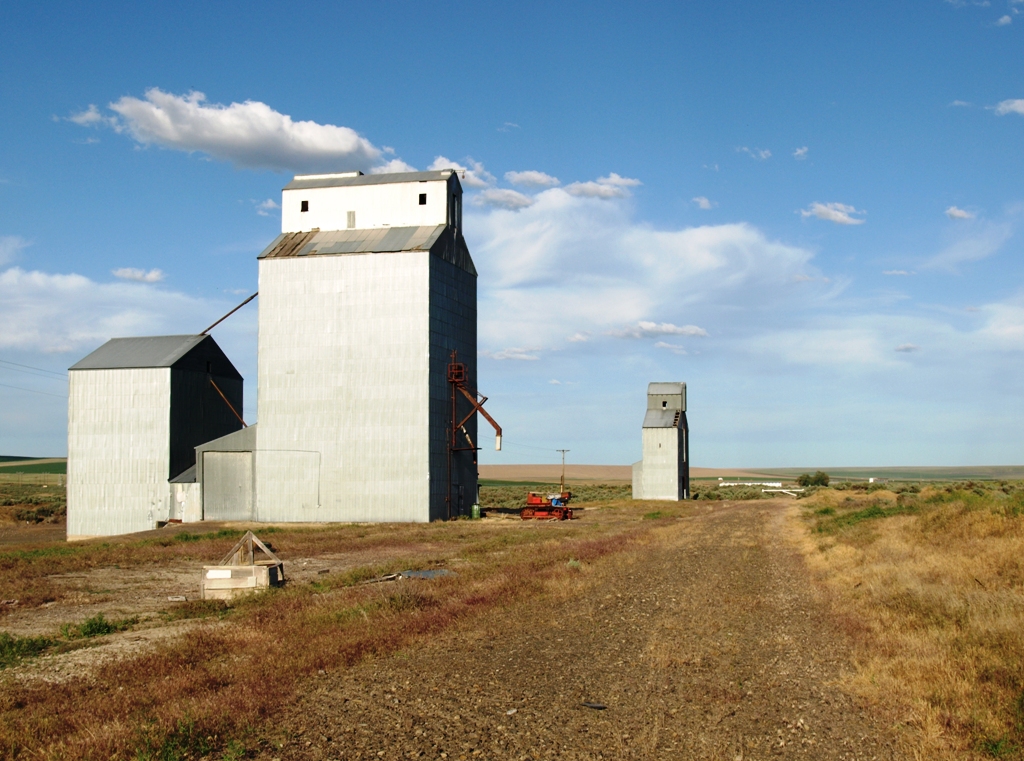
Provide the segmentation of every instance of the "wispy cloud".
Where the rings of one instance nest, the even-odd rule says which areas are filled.
[[[1004,15],[998,19],[995,23],[996,26],[1006,26],[1012,24],[1012,19],[1010,15]]]
[[[772,156],[771,150],[765,149],[760,149],[756,148],[752,149],[746,146],[736,147],[736,152],[744,153],[756,160],[762,161],[766,160]]]
[[[910,276],[916,274],[912,271],[900,270],[886,270],[881,274],[888,276]]]
[[[484,355],[496,360],[538,361],[540,356],[536,354],[537,349],[513,347],[491,353],[486,351],[482,352]]]
[[[590,338],[588,334],[583,332],[577,332],[569,336],[566,340],[571,343],[580,343],[587,342]]]
[[[955,206],[951,206],[944,211],[944,213],[949,219],[963,220],[975,219],[975,214],[959,208]]]
[[[665,349],[676,355],[686,355],[687,353],[686,349],[681,345],[674,344],[661,341],[659,341],[654,344],[655,348]]]
[[[476,195],[472,201],[475,205],[484,206],[514,211],[529,207],[535,202],[533,198],[517,191],[511,189],[497,188],[489,188]]]
[[[148,271],[136,268],[120,268],[112,271],[112,274],[119,279],[143,283],[154,283],[164,280],[165,274],[161,269],[152,269]]]
[[[813,217],[845,225],[854,225],[863,224],[865,220],[853,217],[852,214],[864,214],[865,212],[856,210],[853,206],[840,203],[826,203],[814,202],[808,208],[799,212],[803,218]]]
[[[428,168],[429,170],[454,169],[459,171],[463,184],[470,188],[479,189],[490,187],[495,183],[495,177],[485,169],[482,163],[471,158],[466,159],[466,165],[451,160],[444,156],[437,156]]]
[[[967,226],[967,231],[926,263],[925,267],[956,272],[959,265],[969,262],[984,259],[998,252],[1013,234],[1013,227],[1009,220],[1001,222],[975,223]]]
[[[99,110],[95,104],[90,104],[86,110],[70,115],[66,120],[81,126],[98,126],[102,125],[111,127],[120,132],[122,128],[116,117],[103,115]]]
[[[694,204],[696,204],[699,209],[704,210],[709,210],[713,208],[716,204],[712,202],[706,197],[702,196],[698,196],[691,199]]]
[[[514,185],[535,188],[546,188],[558,186],[560,183],[558,179],[550,175],[543,172],[532,170],[525,171],[510,171],[505,173],[504,177],[506,181]]]
[[[649,321],[640,321],[636,324],[621,329],[609,331],[609,335],[620,338],[630,338],[637,339],[673,335],[699,337],[708,337],[707,330],[694,325],[684,325],[680,326],[670,323],[657,323]]]
[[[0,265],[6,264],[14,260],[21,251],[30,245],[30,242],[20,236],[13,235],[11,236],[0,236]]]
[[[793,152],[794,159],[801,160],[806,159],[806,158],[810,149],[806,146],[802,147],[798,148]]]
[[[920,347],[914,344],[910,343],[905,343],[899,345],[895,347],[894,351],[899,352],[905,353],[909,353],[918,351]]]
[[[966,101],[960,100],[954,100],[948,105],[951,107],[971,107],[972,105],[971,103]]]
[[[504,122],[502,126],[496,129],[501,132],[508,132],[520,129],[520,125],[510,122]]]
[[[622,177],[614,172],[605,177],[599,178],[595,181],[575,182],[565,187],[565,191],[574,196],[605,199],[624,198],[630,195],[629,188],[638,186],[643,183],[637,179]]]

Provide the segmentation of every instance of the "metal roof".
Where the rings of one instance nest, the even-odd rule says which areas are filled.
[[[651,382],[648,387],[648,395],[679,395],[685,393],[686,384],[677,382]]]
[[[273,259],[311,256],[428,251],[473,274],[477,274],[464,240],[450,225],[437,225],[413,227],[396,227],[326,231],[314,230],[306,232],[282,233],[259,255],[257,259]]]
[[[334,187],[375,185],[380,184],[440,181],[447,181],[451,175],[456,173],[454,168],[434,171],[372,174],[368,175],[346,173],[315,175],[298,175],[282,189],[286,191],[290,190]]]
[[[677,428],[682,420],[684,414],[681,410],[665,409],[649,409],[646,412],[642,428]]]
[[[175,336],[161,336],[118,338],[112,339],[68,369],[73,370],[170,367],[196,346],[206,339],[213,339],[207,335],[179,335]]]

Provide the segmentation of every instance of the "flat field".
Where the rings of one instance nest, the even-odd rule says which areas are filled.
[[[515,758],[1022,758],[1024,728],[1024,488],[1014,483],[978,482],[927,487],[858,485],[816,490],[805,498],[634,503],[621,483],[577,487],[583,509],[577,521],[537,523],[497,514],[482,520],[427,524],[254,526],[285,562],[286,586],[227,605],[196,599],[201,565],[217,562],[247,526],[204,523],[70,545],[25,533],[58,523],[19,523],[6,512],[9,543],[0,549],[0,751],[10,758],[158,759]],[[62,500],[50,488],[0,485],[9,511],[50,509]],[[444,569],[438,578],[373,582],[402,569]],[[484,504],[515,498],[523,485],[485,487]]]

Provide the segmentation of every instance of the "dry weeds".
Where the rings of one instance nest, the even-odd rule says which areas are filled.
[[[919,494],[881,490],[872,493],[824,490],[798,504],[807,526],[802,543],[810,563],[834,601],[840,619],[857,643],[858,667],[849,685],[863,696],[902,712],[907,748],[920,758],[1024,758],[1024,491],[1017,484],[966,484],[924,488]]]

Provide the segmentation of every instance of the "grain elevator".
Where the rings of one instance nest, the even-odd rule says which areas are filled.
[[[690,498],[689,482],[688,427],[686,416],[686,384],[675,382],[656,382],[648,384],[647,407],[642,426],[642,445],[643,459],[633,464],[632,481],[633,499],[666,500],[676,501]]]

